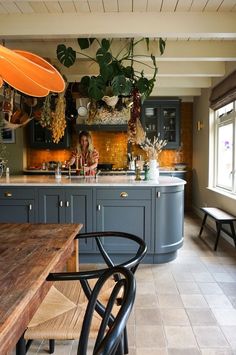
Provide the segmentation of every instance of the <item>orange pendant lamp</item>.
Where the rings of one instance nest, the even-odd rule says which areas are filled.
[[[47,96],[50,91],[59,93],[64,91],[65,87],[65,82],[61,75],[52,65],[42,58],[30,52],[19,50],[11,50],[0,45],[0,88],[3,84],[4,81],[14,88],[19,91],[30,96],[41,97]]]

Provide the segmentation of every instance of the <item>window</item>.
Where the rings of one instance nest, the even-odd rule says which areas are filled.
[[[214,118],[214,134],[215,138],[214,163],[214,186],[221,189],[232,193],[236,193],[236,171],[235,173],[236,165],[236,152],[235,148],[236,132],[236,103],[235,101],[226,105],[215,111]]]

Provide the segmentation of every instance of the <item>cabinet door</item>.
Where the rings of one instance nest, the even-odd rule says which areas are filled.
[[[161,192],[156,189],[156,207],[155,214],[156,212],[155,221],[155,252],[159,254],[167,254],[172,252],[176,250],[182,246],[183,242],[183,238],[184,204],[184,190],[179,191],[165,192]]]
[[[64,135],[58,143],[53,143],[51,131],[41,126],[40,122],[34,119],[30,122],[29,126],[30,134],[30,146],[34,148],[46,148],[53,149],[68,148],[70,144],[69,139],[68,129],[66,127],[65,131]]]
[[[80,233],[92,232],[92,191],[88,189],[80,189],[76,188],[74,189],[70,189],[66,191],[65,201],[66,215],[66,223],[83,223],[83,228]],[[83,253],[84,252],[93,250],[93,246],[92,239],[84,239],[79,242],[79,251]]]
[[[34,200],[13,199],[9,200],[2,200],[1,198],[0,203],[0,222],[3,223],[34,223],[35,221],[35,204]]]
[[[65,219],[64,198],[64,189],[43,188],[39,190],[39,197],[38,195],[39,203],[39,222],[42,223],[65,223]]]
[[[160,118],[161,116],[160,124],[161,124],[160,128],[161,138],[166,140],[168,141],[167,145],[168,149],[176,149],[179,147],[180,141],[179,137],[180,133],[179,126],[179,103],[172,102],[168,102],[160,105]]]
[[[113,200],[97,200],[97,231],[114,231],[127,232],[141,237],[146,242],[149,252],[151,248],[151,201],[141,200],[131,200],[127,201]],[[132,242],[124,239],[113,238],[108,238],[104,240],[105,247],[109,252],[116,253],[129,253],[135,250]]]
[[[167,140],[167,145],[162,149],[177,149],[180,144],[180,101],[176,99],[170,100],[161,100],[153,97],[144,101],[142,108],[142,123],[145,130],[146,134],[149,139],[153,140],[154,136],[160,136],[161,139]]]

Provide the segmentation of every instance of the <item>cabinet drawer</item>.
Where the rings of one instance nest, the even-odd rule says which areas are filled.
[[[117,189],[98,189],[97,192],[97,198],[100,199],[111,199],[130,200],[147,200],[151,199],[151,189],[132,189],[124,187]]]
[[[35,196],[34,189],[30,189],[19,187],[20,188],[12,187],[4,187],[0,188],[0,198],[3,199],[34,199]]]

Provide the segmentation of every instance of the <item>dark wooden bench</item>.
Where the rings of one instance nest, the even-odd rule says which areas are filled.
[[[200,209],[204,212],[204,216],[199,234],[199,238],[201,236],[207,217],[208,216],[214,219],[216,223],[216,225],[217,235],[215,244],[214,249],[216,252],[221,231],[225,232],[228,235],[233,238],[236,248],[236,235],[234,225],[234,221],[236,221],[236,216],[234,216],[218,208],[206,207],[201,207]],[[222,227],[223,224],[228,224],[230,227],[231,232]]]

